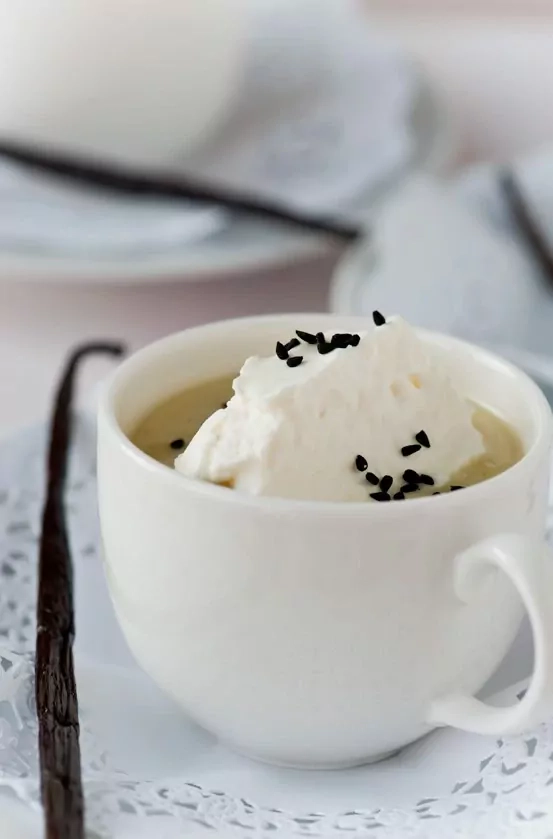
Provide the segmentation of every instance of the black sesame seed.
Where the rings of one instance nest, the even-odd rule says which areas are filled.
[[[311,344],[316,344],[317,340],[316,336],[310,333],[300,330],[296,330],[296,334],[300,339],[306,343]]]
[[[357,455],[355,462],[356,469],[361,472],[365,472],[368,468],[368,464],[365,458],[361,455]]]
[[[420,478],[419,474],[415,471],[411,469],[404,470],[403,477],[404,482],[411,484],[412,483],[420,483]]]
[[[276,346],[276,350],[275,350],[277,357],[281,360],[288,360],[288,352],[285,346],[279,341],[277,341]]]
[[[180,450],[185,448],[185,440],[181,438],[178,438],[173,440],[170,444],[170,448],[176,450]]]
[[[428,436],[424,430],[422,430],[415,435],[415,440],[421,445],[426,448],[430,448],[431,446]]]
[[[376,501],[383,502],[389,501],[391,500],[391,496],[386,492],[378,492],[370,494],[372,495],[369,496]]]
[[[406,484],[401,487],[401,492],[406,493],[411,493],[419,491],[420,487],[418,485],[414,484]]]
[[[379,483],[379,478],[372,472],[367,472],[366,476],[365,474],[365,479],[370,483],[376,487]]]
[[[326,342],[325,336],[323,332],[318,332],[315,337],[318,344],[325,344]]]
[[[353,347],[357,347],[359,344],[361,339],[359,335],[355,334],[351,336],[350,345]]]
[[[332,345],[336,348],[345,349],[350,345],[351,335],[347,334],[337,333],[333,335],[331,341]]]
[[[422,446],[418,444],[413,444],[406,446],[402,447],[401,453],[404,457],[408,457],[420,451]]]
[[[438,496],[442,493],[438,492],[435,492],[431,494],[434,496]]]
[[[396,493],[395,493],[393,497],[394,500],[404,500],[405,498],[404,492],[400,491]]]
[[[376,310],[374,311],[373,312],[373,320],[376,326],[381,326],[386,324],[386,320],[384,316],[377,310]]]
[[[422,483],[429,486],[433,486],[435,485],[435,481],[434,480],[431,476],[424,474],[420,474],[419,479],[420,483]]]
[[[317,345],[317,349],[319,354],[327,354],[331,352],[335,349],[335,346],[331,343],[318,343]]]
[[[300,342],[297,338],[293,338],[285,345],[285,349],[288,351],[292,351],[291,350],[296,348],[296,347],[300,346]]]
[[[385,475],[381,480],[379,485],[381,490],[384,492],[389,492],[393,484],[393,477],[389,475]]]
[[[298,356],[294,357],[288,358],[286,362],[288,367],[293,368],[297,367],[302,364],[303,360],[303,356]]]
[[[456,486],[451,486],[450,489],[452,492],[455,491],[463,489],[465,487],[458,485],[454,485]]]

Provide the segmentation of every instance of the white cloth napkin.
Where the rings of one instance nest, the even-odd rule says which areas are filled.
[[[407,120],[414,93],[414,72],[399,51],[373,33],[356,0],[256,0],[254,27],[249,61],[241,100],[220,132],[183,162],[183,170],[237,189],[255,192],[305,212],[346,214],[373,185],[406,161],[412,143]]]
[[[411,146],[409,117],[414,97],[414,72],[401,53],[374,34],[355,0],[248,0],[250,24],[244,72],[229,115],[189,154],[177,155],[163,165],[164,174],[189,177],[279,202],[291,208],[315,213],[359,216],[356,207],[373,187],[407,162]],[[29,173],[23,167],[0,161],[0,246],[8,249],[100,254],[139,253],[185,245],[210,236],[225,226],[226,212],[162,200],[134,201]],[[47,118],[49,103],[47,96],[41,104]],[[180,148],[179,137],[174,138],[173,148]]]
[[[456,192],[465,203],[467,208],[491,234],[512,241],[517,249],[521,267],[519,279],[522,310],[517,314],[521,331],[519,340],[510,340],[506,329],[500,336],[505,344],[513,343],[522,351],[551,357],[551,371],[553,376],[553,279],[547,280],[525,242],[499,185],[500,166],[482,166],[468,172],[459,178],[456,187]],[[553,255],[553,146],[513,161],[509,167],[515,178],[533,219]],[[497,316],[507,315],[507,308],[499,295],[496,306]]]
[[[349,293],[347,302],[335,293],[335,308],[368,315],[374,309],[400,313],[420,326],[450,333],[494,348],[525,368],[543,383],[553,385],[553,284],[546,281],[539,266],[526,245],[499,184],[500,166],[479,166],[447,184],[423,175],[411,178],[385,200],[373,220],[371,233],[347,266]],[[553,250],[553,150],[549,149],[514,161],[509,165],[534,219]]]

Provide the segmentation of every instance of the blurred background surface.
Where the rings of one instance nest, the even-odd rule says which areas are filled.
[[[363,309],[373,304],[373,289],[391,306],[408,298],[389,254],[401,252],[393,224],[405,235],[404,204],[388,206],[388,200],[413,172],[424,173],[454,196],[457,215],[483,221],[487,267],[479,266],[482,251],[476,248],[469,272],[472,284],[486,281],[489,295],[497,295],[487,277],[500,270],[489,252],[516,247],[522,287],[513,282],[507,298],[510,307],[524,299],[525,329],[516,341],[528,351],[543,354],[545,341],[524,347],[533,312],[543,310],[541,270],[528,252],[495,188],[495,169],[473,170],[473,164],[530,161],[530,191],[548,238],[550,173],[547,152],[553,137],[553,8],[549,2],[368,0],[350,3],[236,0],[231,17],[217,0],[184,6],[164,0],[165,21],[145,5],[130,26],[131,2],[109,3],[58,2],[55,17],[47,0],[16,6],[4,0],[0,8],[0,139],[63,156],[83,156],[119,169],[204,180],[211,175],[221,184],[312,216],[329,215],[378,231],[385,219],[386,271],[375,272],[375,251],[344,259],[345,242],[221,209],[171,200],[138,201],[46,175],[3,156],[0,162],[0,434],[43,417],[56,371],[68,346],[91,336],[123,337],[132,349],[171,331],[218,318],[281,310]],[[421,314],[454,330],[444,309],[428,307]],[[432,259],[434,273],[445,272],[440,288],[459,280],[445,275],[450,259]],[[91,366],[83,388],[89,395],[106,368]],[[512,319],[506,306],[497,317],[507,339]],[[477,290],[461,296],[468,313]],[[539,150],[544,160],[536,176],[534,158]],[[182,54],[187,53],[191,72],[182,72]],[[419,281],[399,266],[411,286]]]

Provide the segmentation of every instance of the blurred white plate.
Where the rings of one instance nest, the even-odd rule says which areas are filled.
[[[318,255],[330,246],[319,236],[306,234],[246,217],[232,217],[230,223],[222,230],[196,243],[149,251],[145,249],[115,257],[109,255],[105,258],[68,255],[60,249],[59,254],[41,252],[32,242],[10,249],[4,245],[0,252],[0,281],[58,282],[75,284],[98,283],[149,283],[172,279],[188,281],[218,277],[225,274],[265,268]],[[368,213],[376,200],[408,172],[419,169],[430,172],[442,172],[451,158],[453,145],[449,121],[443,106],[426,83],[422,82],[412,111],[411,126],[414,138],[413,152],[407,166],[366,195],[363,208]]]

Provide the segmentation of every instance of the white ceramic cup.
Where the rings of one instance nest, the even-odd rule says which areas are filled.
[[[224,322],[188,330],[151,345],[122,364],[106,389],[99,412],[99,501],[108,581],[118,618],[136,659],[194,720],[243,753],[274,763],[316,768],[352,765],[384,757],[439,725],[449,724],[471,732],[499,735],[517,733],[542,720],[553,707],[553,570],[544,539],[552,422],[549,405],[529,377],[488,352],[445,336],[423,333],[432,351],[448,359],[453,375],[467,396],[497,411],[517,427],[526,450],[523,459],[499,477],[456,493],[389,504],[323,503],[252,497],[224,488],[190,480],[148,458],[127,439],[144,413],[167,397],[202,380],[237,372],[246,356],[273,352],[276,339],[287,339],[295,329],[352,331],[367,328],[363,319],[323,315],[287,315]],[[534,673],[526,696],[514,707],[495,709],[474,698],[507,651],[517,631],[525,608],[531,618],[536,648]]]
[[[234,104],[245,62],[246,42],[249,26],[249,0],[233,0],[232,4],[214,0],[116,0],[55,0],[34,0],[22,3],[0,0],[0,137],[103,160],[118,165],[174,167],[181,156],[197,147],[222,123]]]

